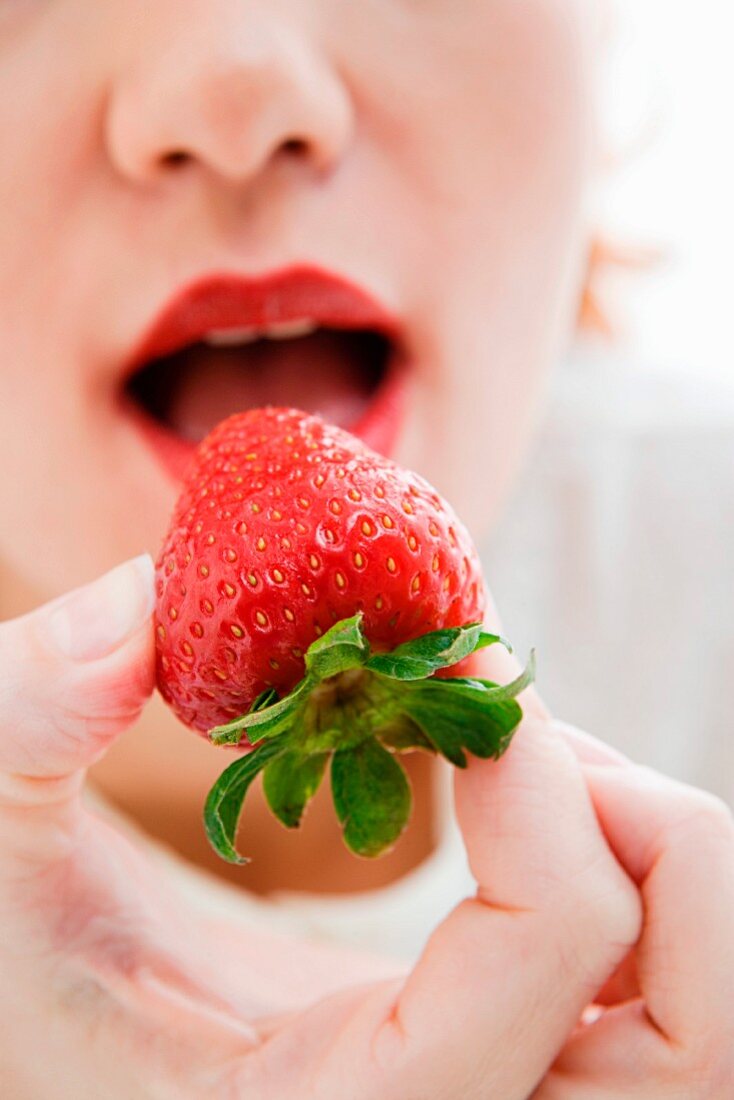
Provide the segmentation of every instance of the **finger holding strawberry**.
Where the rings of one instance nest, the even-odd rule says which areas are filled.
[[[486,596],[477,553],[467,532],[448,504],[423,480],[373,452],[349,434],[297,410],[268,408],[230,417],[200,444],[158,562],[156,627],[159,689],[182,720],[217,743],[252,750],[229,767],[210,793],[205,815],[209,840],[224,859],[240,862],[233,838],[247,788],[261,770],[270,807],[285,826],[295,827],[330,765],[332,794],[347,845],[360,856],[375,856],[392,846],[409,820],[411,793],[397,754],[414,749],[439,753],[462,769],[468,756],[500,757],[523,716],[515,697],[532,680],[532,667],[505,686],[460,674],[470,654],[503,640],[482,630]]]

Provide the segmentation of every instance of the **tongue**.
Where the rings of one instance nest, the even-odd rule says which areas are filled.
[[[189,441],[198,442],[221,420],[238,411],[268,405],[291,406],[319,414],[330,422],[346,428],[353,426],[363,415],[378,382],[381,370],[374,337],[369,334],[320,332],[300,339],[277,341],[263,339],[244,347],[218,349],[200,343],[175,356],[175,375],[165,419],[179,435]]]

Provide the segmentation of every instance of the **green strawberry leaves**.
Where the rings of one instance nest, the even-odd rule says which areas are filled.
[[[403,681],[423,680],[444,668],[451,667],[480,649],[499,642],[510,648],[500,636],[484,634],[480,624],[471,624],[461,628],[436,631],[404,644],[389,653],[372,655],[366,663],[366,667],[388,677]]]
[[[274,815],[288,828],[295,828],[299,826],[305,808],[320,786],[329,758],[329,753],[317,753],[310,755],[293,750],[287,750],[274,758],[265,768],[263,785],[265,796]]]
[[[266,737],[276,737],[290,727],[301,705],[303,697],[307,696],[313,685],[307,677],[288,695],[279,701],[276,693],[272,691],[262,693],[256,700],[248,714],[225,725],[213,728],[209,735],[211,741],[216,745],[238,745],[242,741],[243,735],[251,731],[255,734],[250,740],[254,742]],[[276,700],[268,703],[268,698]]]
[[[404,770],[395,757],[374,738],[370,737],[356,747],[335,751],[331,767],[331,788],[337,816],[342,826],[345,843],[355,854],[365,857],[374,857],[391,848],[406,826],[410,815],[412,800],[411,790]]]
[[[305,657],[307,675],[319,680],[323,680],[354,668],[363,667],[370,656],[370,647],[361,626],[362,616],[357,615],[335,625],[321,637],[311,644]]]
[[[436,631],[384,653],[372,654],[359,614],[337,624],[308,648],[305,678],[282,700],[272,691],[263,692],[244,716],[211,731],[210,738],[215,744],[239,745],[245,736],[256,748],[230,765],[211,789],[204,810],[206,833],[216,852],[228,862],[244,863],[235,846],[237,826],[247,791],[257,774],[264,770],[264,791],[271,810],[286,827],[297,828],[308,803],[318,789],[331,759],[331,794],[347,846],[357,855],[374,858],[392,847],[407,824],[411,807],[410,785],[396,754],[417,749],[438,753],[458,767],[467,767],[467,752],[479,758],[498,758],[508,747],[523,715],[516,698],[534,679],[534,658],[516,680],[505,686],[474,678],[435,678],[434,673],[454,666],[475,652],[492,644],[508,645],[500,636],[484,633],[480,624]]]
[[[249,754],[237,760],[224,771],[210,791],[205,804],[204,817],[207,836],[213,848],[224,859],[232,863],[244,863],[248,861],[235,850],[234,841],[239,818],[246,793],[254,779],[270,760],[283,751],[284,745],[276,740],[266,742]]]

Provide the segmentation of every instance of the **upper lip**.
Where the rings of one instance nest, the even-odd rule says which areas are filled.
[[[250,336],[295,334],[302,322],[315,328],[375,331],[396,343],[400,334],[397,319],[370,294],[344,278],[312,266],[295,266],[257,277],[225,272],[212,273],[189,283],[171,297],[148,327],[129,360],[125,373],[129,375],[152,360],[169,356],[193,344],[206,340],[226,339],[226,333],[243,342]]]

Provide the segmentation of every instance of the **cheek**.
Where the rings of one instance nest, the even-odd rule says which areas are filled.
[[[63,445],[72,450],[80,399],[77,378],[68,359],[68,338],[77,309],[73,294],[77,274],[68,261],[68,241],[78,236],[79,209],[84,205],[84,181],[93,121],[84,115],[90,97],[74,59],[83,47],[73,45],[57,23],[34,7],[23,18],[0,26],[0,148],[9,151],[0,168],[0,324],[3,352],[0,362],[0,380],[7,399],[0,404],[0,464],[5,475],[2,491],[3,507],[21,506],[40,508],[44,484],[57,483],[63,471],[49,465],[49,454]],[[54,508],[43,510],[48,519]],[[29,494],[28,483],[36,488]]]
[[[117,297],[115,281],[125,250],[109,228],[117,208],[100,142],[105,84],[96,69],[110,58],[100,57],[100,44],[111,41],[95,20],[109,19],[109,6],[71,0],[57,4],[33,1],[24,20],[0,25],[0,148],[9,151],[0,168],[0,509],[0,616],[27,610],[29,604],[79,584],[126,557],[157,545],[157,515],[166,516],[171,500],[134,467],[135,457],[115,450],[114,424],[87,369],[95,361],[97,320]]]
[[[391,68],[391,104],[402,103],[400,127],[387,112],[376,121],[407,186],[402,217],[421,228],[415,239],[403,236],[412,269],[412,327],[418,374],[414,424],[403,455],[443,489],[478,533],[494,517],[526,444],[544,371],[559,354],[574,319],[584,236],[583,195],[591,159],[593,137],[589,65],[592,52],[592,30],[588,0],[458,0],[450,5],[428,4],[424,30],[433,29],[411,52],[406,41],[400,66]]]
[[[430,316],[440,317],[440,324],[427,328],[436,359],[435,392],[445,410],[445,476],[455,495],[466,499],[467,515],[478,531],[492,522],[525,450],[535,420],[537,404],[548,369],[560,357],[574,327],[587,233],[584,198],[593,149],[589,88],[581,39],[560,15],[560,4],[528,3],[507,11],[506,52],[496,58],[485,99],[474,99],[472,115],[453,136],[446,157],[453,194],[461,194],[460,204],[450,206],[441,241],[442,288],[432,288]],[[459,289],[445,297],[446,284]]]

